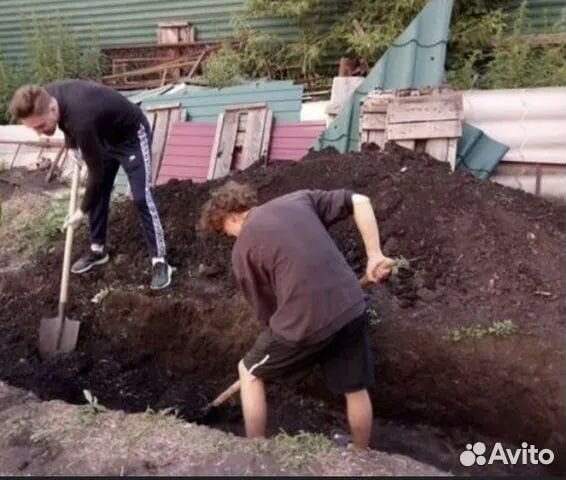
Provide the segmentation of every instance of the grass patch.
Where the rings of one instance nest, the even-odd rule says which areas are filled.
[[[322,434],[314,434],[301,431],[296,435],[290,435],[285,432],[281,432],[274,438],[275,444],[275,449],[281,461],[282,467],[286,470],[295,470],[303,468],[316,459],[317,456],[329,453],[334,447],[332,441]]]
[[[14,226],[14,232],[17,239],[17,253],[22,254],[33,254],[62,235],[61,231],[64,220],[68,212],[68,199],[65,198],[52,201],[46,211],[37,214],[22,220],[22,222]]]
[[[448,330],[447,335],[443,339],[458,342],[467,339],[481,339],[487,336],[506,337],[518,332],[518,326],[511,320],[505,320],[500,322],[499,321],[493,322],[491,326],[473,325],[469,327],[460,327]]]
[[[107,412],[107,408],[99,403],[97,397],[92,394],[89,390],[83,389],[83,395],[88,403],[80,407],[85,414],[91,415],[95,415]]]

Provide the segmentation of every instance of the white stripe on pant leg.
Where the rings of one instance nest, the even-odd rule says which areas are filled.
[[[164,257],[166,251],[164,239],[164,234],[158,212],[150,189],[152,180],[151,159],[148,141],[145,129],[143,125],[140,125],[138,132],[138,136],[140,143],[144,163],[145,173],[145,198],[151,216],[157,244],[157,257]]]
[[[252,366],[248,371],[248,372],[251,376],[252,374],[253,380],[256,380],[256,378],[253,374],[254,370],[263,365],[267,362],[270,357],[269,353],[268,355],[267,353],[264,358]]]

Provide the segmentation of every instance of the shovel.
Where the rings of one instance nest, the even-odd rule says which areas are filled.
[[[240,382],[241,381],[237,380],[225,390],[216,397],[216,398],[201,409],[200,414],[202,418],[209,417],[215,410],[217,408],[223,404],[228,400],[240,390]],[[359,279],[360,286],[364,289],[368,287],[374,283],[365,275]],[[250,371],[251,374],[253,372],[253,368]],[[254,365],[255,368],[258,365]]]
[[[241,381],[237,380],[225,390],[221,393],[211,402],[201,409],[199,417],[202,419],[209,418],[216,408],[223,404],[233,396],[240,390],[240,382]]]
[[[66,231],[66,235],[61,282],[60,296],[57,316],[53,318],[41,318],[39,337],[39,353],[43,359],[48,359],[53,357],[59,353],[70,353],[76,348],[79,332],[80,322],[69,319],[65,317],[65,311],[67,302],[71,255],[74,228],[70,225]],[[72,178],[71,190],[69,208],[69,215],[72,215],[76,209],[80,172],[80,165],[75,161]]]

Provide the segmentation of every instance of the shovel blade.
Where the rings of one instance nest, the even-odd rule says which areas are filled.
[[[42,358],[45,359],[51,358],[60,353],[69,353],[75,350],[77,344],[80,326],[80,322],[66,318],[62,319],[58,317],[41,319],[39,338],[39,351]]]

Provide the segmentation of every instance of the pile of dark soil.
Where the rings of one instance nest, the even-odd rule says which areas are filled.
[[[447,165],[397,147],[390,147],[384,152],[370,150],[345,156],[332,151],[311,154],[299,164],[266,168],[258,166],[233,176],[256,187],[262,201],[302,188],[348,188],[371,197],[378,218],[385,252],[391,256],[402,256],[410,262],[395,278],[373,289],[369,299],[378,316],[374,331],[376,387],[372,393],[377,416],[468,431],[464,444],[483,434],[510,444],[530,443],[553,449],[557,459],[564,456],[564,238],[564,209],[543,199],[458,173],[450,175]],[[1,294],[0,335],[3,339],[0,355],[0,379],[35,392],[43,398],[60,398],[73,402],[83,402],[82,389],[90,389],[104,405],[131,411],[177,405],[189,420],[203,403],[234,380],[237,362],[251,344],[258,329],[237,290],[230,269],[231,239],[197,235],[195,229],[201,206],[220,181],[202,183],[172,182],[158,189],[158,198],[166,233],[171,263],[179,268],[172,289],[156,296],[147,289],[150,266],[134,206],[129,201],[115,206],[110,225],[113,262],[104,268],[72,279],[69,317],[83,321],[78,351],[42,364],[36,353],[38,320],[56,312],[62,247],[60,242],[23,272],[9,278]],[[336,399],[325,394],[316,375],[294,396],[287,392],[279,396],[271,413],[275,429],[328,431],[344,421],[336,416]],[[331,233],[357,274],[364,269],[364,251],[353,221],[346,221],[334,227]],[[217,424],[230,429],[238,408],[228,408]],[[75,245],[87,246],[86,231]],[[493,328],[495,322],[505,322],[512,327]],[[330,402],[331,407],[317,408],[321,400]]]

